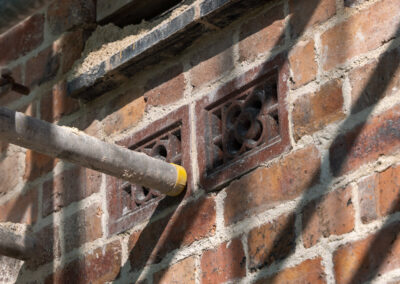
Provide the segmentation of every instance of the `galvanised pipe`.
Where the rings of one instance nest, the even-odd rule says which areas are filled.
[[[50,2],[50,0],[0,0],[0,34],[3,33],[18,23],[34,13],[38,10],[42,8],[45,4]]]
[[[79,131],[75,131],[71,128],[54,125],[6,108],[0,106],[0,139],[6,142],[34,150],[52,157],[56,157],[127,181],[136,184],[155,189],[170,196],[175,196],[180,194],[185,187],[187,178],[185,169],[183,167],[150,157],[143,153],[135,152],[117,145],[104,142]]]

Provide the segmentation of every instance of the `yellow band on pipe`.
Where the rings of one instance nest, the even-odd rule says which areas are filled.
[[[185,188],[187,181],[187,174],[185,169],[181,166],[171,163],[171,164],[175,166],[177,170],[177,177],[176,182],[174,187],[171,191],[166,194],[169,196],[178,196]]]

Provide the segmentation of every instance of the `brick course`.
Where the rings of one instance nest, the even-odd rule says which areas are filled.
[[[189,176],[189,184],[184,194],[177,198],[160,196],[146,188],[137,189],[109,176],[9,144],[5,141],[0,141],[0,221],[26,224],[41,246],[34,258],[21,264],[4,257],[0,257],[0,280],[9,283],[133,283],[361,283],[368,282],[397,283],[399,278],[399,194],[400,182],[399,141],[400,87],[399,0],[353,0],[223,1],[211,0],[187,1],[190,12],[179,16],[173,23],[168,19],[169,11],[154,19],[146,19],[145,27],[162,22],[161,27],[154,27],[150,36],[143,29],[140,42],[113,56],[113,60],[97,71],[108,73],[86,91],[102,95],[90,101],[71,98],[67,86],[88,39],[97,26],[95,1],[55,0],[32,16],[0,36],[0,65],[10,69],[16,81],[32,88],[28,97],[12,92],[0,95],[0,104],[52,123],[73,127],[106,141],[163,158],[163,145],[172,158],[185,166]],[[126,62],[115,73],[107,70],[136,52],[140,52],[134,64]],[[173,39],[160,39],[190,18],[195,20],[178,32]],[[94,71],[80,78],[86,82],[97,76]],[[148,42],[159,44],[142,52]],[[174,8],[174,17],[182,11]]]

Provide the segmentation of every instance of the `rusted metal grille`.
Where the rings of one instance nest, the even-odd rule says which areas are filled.
[[[149,141],[149,139],[142,141],[138,144],[129,147],[129,149],[140,152],[146,153],[147,155],[180,165],[182,164],[181,143],[181,124],[176,124],[164,130],[166,132],[160,136],[154,138]],[[120,181],[119,190],[122,190],[127,193],[126,213],[136,209],[141,206],[152,201],[152,200],[164,195],[160,194],[157,190],[152,189],[141,186]]]
[[[221,104],[207,108],[208,123],[207,124],[209,135],[206,136],[207,145],[208,149],[212,149],[207,160],[207,171],[209,174],[233,162],[262,147],[266,147],[279,141],[280,137],[276,77],[269,78],[269,80],[236,95]]]

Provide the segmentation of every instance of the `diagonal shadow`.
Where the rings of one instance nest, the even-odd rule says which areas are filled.
[[[351,113],[356,113],[367,101],[370,104],[378,102],[384,96],[392,78],[400,64],[399,60],[393,62],[393,56],[389,51],[380,56],[377,66],[361,94],[354,104],[351,109]],[[319,193],[322,195],[328,192],[330,183],[332,182],[333,177],[339,176],[344,168],[352,150],[369,116],[374,111],[374,105],[358,113],[362,118],[362,122],[353,130],[350,139],[347,137],[345,147],[336,148],[337,145],[342,145],[344,136],[339,134],[334,140],[330,149],[329,161],[326,155],[323,159],[322,164],[329,163],[333,165],[332,171],[334,176],[327,182],[327,186],[321,189]],[[356,272],[353,278],[349,283],[358,283],[365,280],[374,278],[377,274],[384,261],[390,252],[393,243],[389,243],[384,246],[380,246],[380,250],[375,259],[373,267],[369,265],[371,261],[370,256],[367,254],[364,258],[360,267],[360,270]],[[348,117],[340,126],[338,133],[342,133],[353,124],[353,117]],[[371,247],[373,250],[385,237],[385,230],[384,230],[374,238]],[[302,223],[302,228],[306,228],[315,214],[315,210],[310,214],[303,215]],[[305,192],[302,199],[299,203],[299,206],[293,211],[301,212],[306,201],[307,192]],[[287,225],[275,239],[279,241],[285,237],[285,232],[291,229]],[[265,258],[268,259],[279,253],[274,247]],[[393,40],[387,50],[392,50],[396,47],[397,43]],[[283,263],[277,264],[277,271],[282,268]],[[315,205],[316,207],[322,199],[317,199]],[[400,24],[396,33],[396,35],[400,34]],[[371,93],[371,90],[377,90],[377,93]],[[379,83],[379,90],[375,87]],[[276,276],[271,279],[272,282]],[[365,273],[367,269],[369,273]],[[388,221],[385,226],[390,222]]]
[[[149,225],[142,231],[130,253],[130,258],[137,256],[139,256],[141,260],[137,263],[143,268],[146,263],[153,263],[155,258],[159,257],[155,262],[160,261],[160,255],[165,256],[160,253],[162,246],[167,246],[170,235],[177,233],[165,230],[167,226],[176,227],[175,221],[181,217],[181,212],[174,211],[174,219],[167,218],[166,222],[155,225],[158,226],[157,230],[153,230]],[[291,41],[292,45],[285,53],[286,59],[291,49],[302,35],[308,25],[310,24],[311,18],[321,1],[322,0],[309,0],[306,13],[303,11],[298,11],[292,15],[287,25],[296,27],[292,33]],[[274,50],[280,46],[285,40],[285,31],[288,27],[284,27],[282,32],[275,41],[271,50]],[[257,29],[242,35],[241,41],[242,40],[260,31],[265,26],[258,25]],[[199,64],[215,55],[215,54],[210,53],[194,64]],[[183,240],[183,234],[175,240],[176,244],[181,244]],[[149,272],[145,272],[141,278],[145,279],[150,276]],[[122,270],[127,269],[130,265],[129,261],[124,264]],[[220,46],[216,51],[218,53],[222,53],[223,51]],[[130,279],[134,284],[139,278],[135,279]],[[158,242],[164,231],[165,232],[159,244]],[[276,55],[272,55],[271,58],[264,60],[267,62]],[[265,70],[260,70],[260,73],[263,74]],[[172,258],[171,254],[176,254],[172,252],[168,255]],[[164,273],[163,271],[159,271],[159,275]],[[154,213],[150,220],[155,217]],[[118,280],[117,280],[112,283],[118,283]],[[230,49],[230,47],[225,47],[225,49]],[[235,260],[235,255],[231,257]],[[265,1],[266,4],[271,1]],[[179,245],[178,245],[174,248],[179,248]],[[163,263],[167,266],[168,266],[168,263]],[[233,54],[229,55],[233,58]],[[282,231],[286,233],[286,229]],[[277,20],[273,18],[272,21]]]

